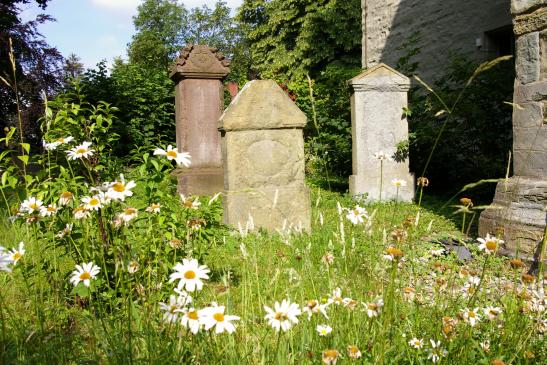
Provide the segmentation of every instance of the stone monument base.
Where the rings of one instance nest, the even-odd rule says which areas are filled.
[[[211,196],[224,190],[224,172],[222,167],[193,167],[187,168],[181,167],[177,167],[173,173],[177,178],[178,182],[178,186],[177,190],[179,194],[188,194],[204,196],[203,195]]]
[[[545,226],[547,222],[547,213],[544,209],[547,204],[547,181],[524,177],[514,176],[509,179],[498,183],[491,209],[487,209],[481,214],[479,222],[479,236],[484,237],[487,233],[501,236],[505,242],[505,247],[513,256],[518,249],[520,258],[531,260],[537,253],[539,245],[543,238]]]
[[[226,191],[223,197],[224,213],[224,223],[237,227],[239,224],[244,227],[251,216],[255,225],[270,230],[279,230],[285,227],[300,227],[305,231],[310,231],[311,227],[310,217],[311,211],[310,192],[307,186],[294,187],[272,188],[249,189],[242,191]]]
[[[404,187],[400,187],[397,196],[397,188],[393,185],[391,181],[394,178],[390,176],[384,176],[382,186],[382,200],[396,200],[406,202],[412,202],[415,193],[414,190],[414,175],[410,173],[406,173],[406,176],[398,176],[397,178],[405,180],[408,184]],[[365,193],[368,193],[366,202],[378,201],[380,188],[380,176],[352,175],[349,178],[349,193],[353,196]]]

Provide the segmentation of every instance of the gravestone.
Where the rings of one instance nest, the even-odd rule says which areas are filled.
[[[513,99],[515,105],[513,111],[513,168],[514,176],[498,183],[492,204],[494,208],[485,210],[481,215],[479,223],[479,235],[484,236],[488,233],[503,236],[507,249],[515,253],[518,248],[520,257],[530,258],[535,255],[543,236],[546,223],[547,187],[547,31],[547,3],[543,0],[513,0],[511,6],[513,18],[513,28],[516,38],[516,75]]]
[[[305,183],[305,178],[303,129],[306,124],[306,116],[290,99],[280,87],[272,80],[255,80],[246,84],[236,96],[219,120],[219,129],[222,134],[222,152],[224,164],[224,181],[225,193],[223,199],[225,223],[234,226],[244,226],[251,216],[256,227],[261,227],[271,230],[277,230],[290,226],[310,231],[310,214],[311,210],[309,190]]]
[[[217,128],[217,122],[224,108],[224,91],[222,80],[230,73],[229,63],[219,51],[206,45],[188,45],[181,52],[170,74],[171,79],[175,82],[176,143],[178,149],[190,153],[192,165],[188,168],[178,167],[174,173],[178,179],[178,189],[180,193],[200,195],[213,195],[223,189],[223,174],[220,141],[220,134]]]
[[[407,93],[410,87],[410,82],[408,78],[384,64],[380,64],[365,71],[349,81],[354,91],[351,97],[352,143],[352,174],[349,179],[349,186],[350,194],[357,195],[368,193],[368,200],[387,199],[398,199],[404,201],[411,201],[414,196],[414,176],[409,173],[408,159],[400,161],[392,159],[383,160],[382,167],[379,159],[375,157],[375,153],[383,152],[390,156],[394,155],[397,143],[408,140],[408,127],[406,118],[403,114],[403,108],[407,107]],[[406,186],[401,186],[397,194],[397,188],[392,183],[392,179],[400,179],[406,181]]]

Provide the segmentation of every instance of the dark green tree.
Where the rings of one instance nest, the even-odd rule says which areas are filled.
[[[16,96],[14,85],[17,80],[17,93],[22,111],[23,121],[23,131],[28,141],[36,143],[40,136],[40,132],[36,121],[43,111],[43,94],[52,95],[62,86],[62,57],[56,49],[48,45],[37,29],[40,24],[53,20],[50,16],[41,14],[31,21],[23,22],[20,18],[20,6],[34,1],[26,0],[3,0],[0,4],[0,75],[3,79],[0,83],[0,129],[8,125],[13,125],[16,118],[17,109]],[[37,0],[36,2],[42,9],[46,8],[48,0]],[[10,41],[14,58],[12,63],[10,59]]]

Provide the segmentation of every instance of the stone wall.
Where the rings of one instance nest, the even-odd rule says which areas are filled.
[[[363,44],[362,63],[364,68],[373,66],[379,63],[386,63],[393,68],[404,52],[399,49],[413,33],[420,31],[422,37],[419,46],[422,52],[414,59],[420,62],[419,74],[429,82],[439,75],[449,59],[451,52],[463,53],[478,61],[499,56],[492,38],[484,33],[511,26],[510,0],[362,0],[362,9]],[[477,45],[478,38],[482,44],[479,48]]]

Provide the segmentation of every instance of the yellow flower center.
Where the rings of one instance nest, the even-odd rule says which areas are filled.
[[[404,293],[409,294],[414,292],[415,290],[413,288],[409,287],[406,287],[403,289]]]
[[[132,215],[136,213],[136,209],[134,208],[127,208],[124,210],[124,214],[127,215]]]
[[[61,198],[66,199],[71,199],[73,195],[71,192],[64,192],[61,194]]]
[[[475,312],[471,311],[469,311],[468,316],[471,318],[475,318],[476,316]]]
[[[50,212],[54,212],[57,210],[53,207],[47,207],[47,211]]]
[[[196,278],[196,273],[194,271],[190,270],[189,270],[184,273],[185,280],[186,279],[190,279],[188,280]]]
[[[214,319],[218,322],[223,322],[225,318],[224,314],[222,313],[215,313],[213,316]]]
[[[171,313],[175,313],[175,309],[176,311],[178,308],[178,306],[176,305],[171,305],[169,309],[170,314]]]
[[[99,200],[95,198],[91,198],[89,201],[89,205],[94,206],[99,205],[100,201]]]
[[[188,208],[192,208],[193,206],[193,201],[189,200],[187,200],[184,202],[184,206]]]
[[[387,248],[386,252],[394,257],[399,257],[403,256],[403,252],[395,247],[391,246]]]
[[[307,306],[311,309],[312,309],[318,305],[316,304],[318,304],[316,300],[310,300],[312,301],[308,301]]]
[[[171,151],[167,151],[166,154],[167,157],[176,158],[177,156],[177,152],[174,150],[169,150]]]
[[[91,278],[91,274],[89,272],[85,271],[84,272],[80,274],[79,278],[83,281],[83,280],[87,280]]]
[[[351,354],[355,354],[359,352],[359,348],[358,350],[357,346],[351,345],[348,348],[348,352]]]
[[[113,184],[112,188],[117,192],[124,192],[125,190],[125,185],[123,183],[117,182]]]
[[[378,309],[378,305],[375,303],[369,303],[367,306],[368,309],[374,311],[376,311]]]
[[[281,312],[276,312],[274,318],[279,321],[285,320],[288,319],[287,315],[285,313]]]
[[[19,260],[22,256],[23,255],[19,252],[15,252],[12,256],[12,260],[15,261]]]
[[[76,150],[76,154],[83,154],[87,152],[87,149],[83,148],[79,148]]]
[[[336,350],[326,350],[323,352],[323,356],[327,359],[331,359],[329,360],[336,359],[338,356],[338,351]]]
[[[497,249],[497,243],[495,241],[491,240],[487,241],[486,240],[485,246],[489,251],[493,251]]]
[[[197,311],[190,311],[186,313],[187,317],[193,320],[198,320],[198,315]]]
[[[353,211],[353,213],[356,217],[357,216],[360,214],[358,210],[357,209]]]
[[[497,316],[498,314],[496,310],[492,309],[490,309],[489,312],[490,315],[493,316]]]

